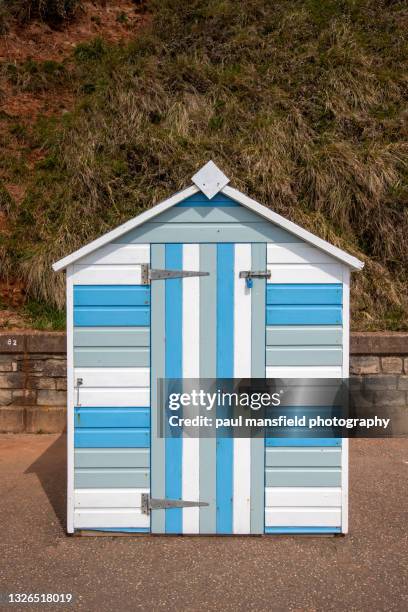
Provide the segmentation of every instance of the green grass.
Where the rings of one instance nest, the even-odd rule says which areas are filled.
[[[63,330],[65,329],[66,317],[64,310],[59,310],[48,304],[42,303],[32,299],[29,299],[25,305],[23,311],[25,315],[30,322],[33,328],[41,330],[54,331]]]
[[[18,66],[8,77],[16,88],[43,89],[69,86],[78,99],[74,109],[58,119],[41,118],[34,131],[30,146],[44,152],[44,158],[27,177],[28,188],[24,201],[9,212],[10,232],[0,250],[3,266],[24,280],[32,298],[62,309],[64,302],[64,278],[51,272],[51,263],[185,186],[196,170],[211,157],[231,178],[234,185],[276,211],[366,261],[365,271],[354,277],[352,288],[353,327],[361,329],[408,329],[407,237],[408,231],[407,147],[402,128],[406,119],[406,87],[407,51],[403,2],[387,0],[277,0],[272,3],[261,0],[192,0],[187,3],[171,0],[151,0],[152,24],[128,46],[113,46],[100,39],[76,47],[71,58],[61,66]]]

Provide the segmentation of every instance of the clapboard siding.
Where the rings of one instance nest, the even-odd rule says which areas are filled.
[[[175,207],[166,211],[155,218],[155,223],[212,223],[260,223],[260,217],[253,212],[246,208],[241,206],[229,207],[218,206],[212,207]]]
[[[101,326],[149,326],[150,322],[150,308],[145,306],[135,306],[131,307],[121,306],[113,306],[109,307],[99,306],[77,306],[74,310],[74,325],[77,327],[86,326],[84,327]]]
[[[109,244],[102,247],[82,258],[78,262],[79,265],[124,265],[147,264],[150,262],[150,244],[125,245]]]
[[[129,388],[85,388],[81,387],[77,393],[77,399],[79,396],[79,405],[86,407],[138,407],[143,407],[150,406],[150,388]]]
[[[150,523],[150,519],[148,515],[142,514],[140,509],[128,508],[118,508],[116,509],[108,508],[88,509],[83,508],[79,509],[75,509],[74,516],[74,524],[77,529],[117,529],[121,528],[126,529],[139,528],[147,531]]]
[[[74,307],[81,306],[146,306],[150,304],[150,288],[142,285],[79,285],[74,287]]]
[[[288,448],[270,447],[266,449],[265,463],[266,467],[341,467],[341,448],[314,447],[307,448],[301,447],[292,447]]]
[[[93,408],[75,407],[75,428],[110,428],[114,427],[123,428],[148,428],[150,425],[150,408]]]
[[[80,468],[134,468],[149,467],[150,463],[150,450],[146,448],[75,448],[75,467]]]
[[[342,378],[342,367],[338,366],[268,366],[266,369],[266,377],[269,378]]]
[[[342,337],[343,331],[341,326],[316,326],[271,326],[267,328],[267,337],[266,342],[268,346],[284,346],[288,347],[325,345],[330,346],[340,346],[342,343]]]
[[[141,285],[141,265],[83,265],[75,264],[72,278],[74,285]]]
[[[342,324],[342,310],[341,306],[318,305],[272,305],[267,307],[267,325],[338,325]]]
[[[342,285],[338,283],[334,284],[302,284],[298,283],[294,284],[289,284],[269,284],[267,287],[267,305],[274,305],[342,305]]]
[[[297,447],[301,446],[312,447],[342,447],[342,440],[339,438],[284,438],[275,438],[265,437],[265,447]]]
[[[120,328],[122,327],[83,327],[74,329],[74,347],[148,347],[150,344],[150,330],[146,327]]]
[[[150,480],[149,469],[145,468],[117,468],[113,469],[101,468],[77,468],[75,471],[75,488],[148,488]]]
[[[308,507],[312,506],[317,507],[337,507],[341,505],[341,487],[273,487],[265,489],[265,502],[266,508],[277,507]]]
[[[75,368],[74,375],[75,380],[81,378],[83,382],[81,388],[94,387],[99,388],[149,387],[150,383],[150,368],[117,368]]]
[[[292,242],[294,243],[278,244],[267,244],[267,264],[311,264],[334,263],[333,257],[317,248],[302,242]]]
[[[341,283],[343,279],[343,267],[339,264],[332,263],[324,264],[268,264],[267,266],[271,273],[271,277],[268,281],[268,284],[304,284],[309,283],[313,284],[328,283]]]
[[[322,508],[318,507],[302,508],[280,507],[278,508],[266,508],[265,517],[265,527],[279,526],[286,527],[339,527],[341,524],[341,508]]]
[[[193,207],[200,207],[198,208],[210,207],[211,208],[220,206],[223,207],[241,207],[242,205],[225,195],[221,193],[217,193],[214,197],[210,199],[202,192],[199,192],[195,194],[178,203],[174,208]]]
[[[132,508],[136,510],[141,508],[141,495],[149,492],[149,488],[117,489],[75,489],[75,508]]]
[[[148,367],[150,364],[150,349],[143,347],[102,347],[98,348],[90,347],[82,347],[74,349],[74,367],[88,367],[92,368],[103,367],[109,368],[116,367]]]
[[[86,429],[76,428],[74,436],[74,444],[76,448],[147,448],[150,444],[150,432],[148,428],[125,428],[121,429],[117,428],[93,428]]]
[[[265,474],[266,487],[278,487],[289,486],[300,487],[304,486],[322,487],[326,486],[331,487],[341,486],[341,469],[331,468],[299,468],[301,467],[289,468],[266,468]]]
[[[311,365],[318,366],[340,366],[342,363],[342,349],[338,347],[302,347],[304,346],[292,347],[280,346],[278,347],[267,347],[266,356],[266,360],[267,366],[307,366]]]

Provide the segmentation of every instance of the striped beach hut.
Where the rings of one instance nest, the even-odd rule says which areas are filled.
[[[348,530],[348,443],[343,439],[161,438],[158,431],[158,379],[169,378],[348,378],[349,368],[349,272],[363,268],[361,261],[316,236],[231,187],[225,175],[211,160],[192,177],[191,185],[54,264],[54,271],[65,270],[67,283],[68,435],[68,532],[93,530],[185,534],[342,533]]]

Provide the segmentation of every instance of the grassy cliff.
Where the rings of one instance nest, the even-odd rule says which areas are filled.
[[[407,49],[405,37],[408,15],[405,3],[391,0],[246,0],[188,0],[150,0],[150,20],[127,45],[110,45],[101,38],[77,46],[65,61],[2,63],[2,78],[15,90],[54,95],[60,90],[68,91],[74,101],[70,111],[53,117],[39,116],[30,129],[3,115],[3,182],[0,201],[6,223],[0,238],[1,274],[22,279],[31,298],[59,308],[63,307],[63,277],[52,273],[50,263],[145,209],[182,187],[199,166],[211,158],[232,178],[232,183],[265,205],[366,261],[365,271],[354,278],[352,289],[353,328],[358,329],[408,329],[407,249],[408,219],[406,100]],[[6,184],[25,182],[23,197],[13,198]],[[18,155],[6,147],[9,138],[19,142]]]

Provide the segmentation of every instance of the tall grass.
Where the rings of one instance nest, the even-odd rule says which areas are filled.
[[[63,276],[52,274],[50,263],[145,209],[182,187],[198,167],[212,157],[229,176],[235,186],[276,211],[367,261],[365,271],[356,276],[352,293],[354,326],[362,329],[407,327],[408,314],[406,237],[408,233],[407,146],[404,134],[407,54],[403,35],[408,19],[405,3],[391,0],[277,0],[271,3],[260,0],[189,0],[151,0],[151,27],[126,47],[112,47],[99,40],[76,48],[70,78],[75,81],[79,100],[77,108],[55,126],[39,129],[37,137],[49,154],[32,175],[26,199],[11,212],[11,235],[3,253],[3,266],[25,280],[32,297],[63,307]]]

